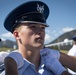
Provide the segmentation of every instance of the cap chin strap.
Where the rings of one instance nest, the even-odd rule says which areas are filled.
[[[50,26],[45,23],[33,21],[19,21],[19,23],[32,23],[41,24],[47,27],[48,27]]]
[[[41,24],[45,26],[45,27],[49,27],[49,25],[45,23],[33,21],[19,21],[18,23],[14,24],[12,28],[11,29],[12,34],[14,29],[17,25],[17,24],[24,23],[32,23]]]

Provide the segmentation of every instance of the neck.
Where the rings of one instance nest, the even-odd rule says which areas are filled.
[[[33,51],[29,50],[19,50],[19,51],[25,59],[26,59],[30,62],[34,64],[37,71],[38,71],[38,70],[40,63],[40,50],[31,50]]]

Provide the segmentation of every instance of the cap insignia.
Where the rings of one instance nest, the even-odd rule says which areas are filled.
[[[38,12],[43,13],[44,11],[44,5],[40,6],[41,5],[37,4],[37,11],[40,11]]]

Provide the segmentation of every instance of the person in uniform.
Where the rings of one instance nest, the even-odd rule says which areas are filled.
[[[0,37],[0,43],[2,41]]]
[[[43,2],[38,0],[39,1],[35,0],[37,1],[30,1],[23,4],[17,7],[12,11],[9,14],[6,18],[4,22],[4,27],[13,34],[17,42],[18,46],[18,51],[16,52],[12,52],[6,57],[4,61],[5,67],[5,69],[0,75],[71,75],[66,69],[63,65],[72,69],[75,71],[76,71],[76,66],[75,68],[76,63],[76,59],[74,59],[74,58],[63,53],[58,52],[60,51],[50,49],[48,48],[44,48],[45,29],[45,28],[49,26],[48,25],[46,22],[49,15],[49,9],[47,5]],[[72,60],[69,59],[73,58],[72,59]],[[75,62],[72,62],[73,61]]]
[[[5,57],[8,57],[6,56],[10,53],[3,51],[1,51],[0,54],[0,73],[5,69],[4,65],[4,61]]]
[[[75,56],[76,56],[76,36],[74,36],[72,37],[73,43],[73,44],[72,48],[68,51],[68,55]],[[69,69],[68,70],[72,75],[76,75],[76,72],[73,71]]]

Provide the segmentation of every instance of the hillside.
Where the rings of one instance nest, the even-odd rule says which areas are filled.
[[[12,48],[16,45],[17,47],[17,43],[13,41],[9,40],[4,40],[6,41],[1,41],[0,44],[0,48],[3,47]]]
[[[49,43],[49,44],[58,42],[62,42],[63,41],[67,38],[69,40],[71,40],[72,37],[76,35],[76,30],[71,30],[73,31],[67,32],[61,35],[56,39]]]
[[[74,36],[76,36],[76,30],[71,30],[73,31],[67,32],[61,35],[56,39],[49,43],[47,45],[60,42],[64,41],[65,39],[72,40],[71,38]],[[69,44],[69,45],[60,46],[60,49],[64,50],[68,50],[73,46]]]

